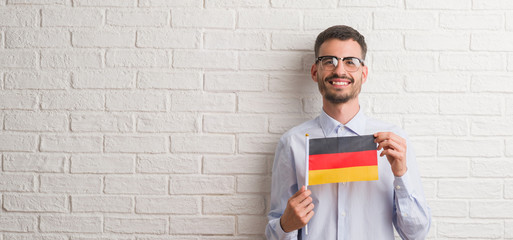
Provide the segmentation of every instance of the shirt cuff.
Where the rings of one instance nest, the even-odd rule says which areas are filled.
[[[399,198],[407,198],[413,194],[413,190],[411,186],[410,176],[409,175],[409,171],[407,171],[403,176],[399,177],[395,177],[394,182],[394,190],[396,194]]]

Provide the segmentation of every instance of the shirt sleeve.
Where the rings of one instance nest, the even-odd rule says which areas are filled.
[[[429,231],[431,220],[431,215],[429,207],[427,206],[423,191],[419,173],[413,149],[410,143],[408,141],[407,150],[407,162],[408,170],[403,176],[394,178],[394,212],[393,223],[397,231],[402,239],[425,239]]]
[[[291,152],[292,150],[290,145],[284,136],[282,137],[277,148],[273,165],[272,174],[271,199],[270,210],[268,216],[268,222],[265,233],[268,240],[282,240],[297,239],[298,232],[297,230],[287,233],[282,230],[280,223],[280,219],[286,207],[288,200],[298,189],[298,184],[297,184],[295,167]]]

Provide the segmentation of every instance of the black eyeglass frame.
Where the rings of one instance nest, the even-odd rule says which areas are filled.
[[[317,58],[315,63],[321,62],[320,61],[324,58],[328,58],[326,57],[332,58],[336,58],[337,60],[341,60],[342,62],[346,60],[353,59],[357,59],[360,63],[362,65],[358,67],[360,68],[361,66],[365,66],[365,64],[363,60],[357,57],[353,57],[349,56],[349,57],[340,58],[335,56],[328,55],[326,56],[321,56]],[[338,64],[337,65],[338,67]]]

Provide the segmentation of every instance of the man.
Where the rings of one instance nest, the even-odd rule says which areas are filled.
[[[291,129],[281,137],[277,148],[273,167],[271,201],[270,211],[268,215],[269,221],[266,227],[266,235],[268,239],[394,239],[393,225],[403,239],[424,239],[429,231],[431,218],[429,209],[425,201],[414,153],[405,133],[398,127],[365,116],[359,104],[358,97],[362,84],[366,82],[368,69],[364,62],[367,49],[364,37],[358,32],[349,26],[332,26],[318,35],[315,45],[315,62],[311,68],[311,77],[317,84],[323,99],[323,107],[320,116]],[[309,134],[311,139],[318,138],[366,135],[374,135],[378,150],[378,170],[379,180],[369,181],[334,183],[310,186],[305,190],[305,134]],[[308,224],[308,236],[304,228]]]

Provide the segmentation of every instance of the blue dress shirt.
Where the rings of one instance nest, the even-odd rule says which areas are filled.
[[[431,220],[430,211],[426,203],[413,149],[404,132],[399,127],[367,117],[361,110],[345,126],[323,112],[316,118],[293,128],[287,132],[281,137],[277,147],[272,173],[271,203],[266,232],[267,239],[321,239],[325,240],[334,239],[340,240],[345,239],[381,239],[394,239],[393,225],[403,239],[424,239],[429,231]],[[311,138],[319,138],[345,136],[370,135],[377,132],[393,132],[407,140],[407,172],[401,177],[394,177],[390,165],[386,157],[378,157],[379,180],[373,181],[335,183],[309,186],[314,206],[314,215],[308,224],[308,236],[303,229],[285,233],[280,224],[280,219],[286,207],[288,199],[305,184],[305,133],[309,134]]]

